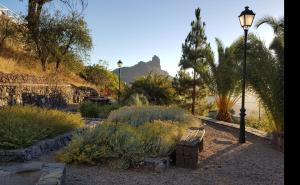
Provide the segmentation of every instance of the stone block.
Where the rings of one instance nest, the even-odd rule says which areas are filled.
[[[145,166],[155,171],[155,172],[159,172],[160,173],[165,171],[169,168],[170,164],[170,159],[168,157],[160,158],[154,158],[148,157],[150,158],[145,158],[144,163]]]

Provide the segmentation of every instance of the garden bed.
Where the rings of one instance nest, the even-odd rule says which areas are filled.
[[[48,152],[57,150],[67,145],[71,140],[74,132],[79,132],[77,133],[83,132],[86,128],[93,127],[98,124],[99,124],[103,121],[102,120],[96,119],[92,121],[90,120],[85,120],[86,124],[83,128],[79,128],[76,130],[56,136],[56,137],[51,138],[40,141],[28,147],[24,148],[9,150],[0,150],[0,162],[21,161],[29,161],[38,158],[42,155],[48,153]]]
[[[187,128],[195,126],[199,126],[200,122],[189,113],[182,109],[175,107],[153,106],[126,106],[111,112],[107,120],[104,120],[104,123],[93,128],[87,129],[81,133],[75,135],[69,145],[66,147],[57,155],[58,159],[67,163],[84,164],[89,164],[93,165],[107,163],[114,168],[120,168],[125,169],[138,166],[143,162],[145,158],[159,158],[168,157],[175,151],[176,145]]]
[[[208,123],[204,125],[205,135],[204,150],[199,154],[198,169],[194,170],[179,168],[172,166],[162,173],[156,173],[146,168],[133,168],[126,170],[120,170],[112,169],[106,165],[84,165],[66,164],[66,184],[79,185],[93,185],[98,184],[105,185],[118,184],[127,185],[140,184],[155,185],[159,184],[166,185],[187,185],[210,184],[241,184],[245,185],[262,184],[284,185],[284,155],[271,147],[267,140],[253,135],[248,136],[246,142],[242,145],[238,143],[238,137],[239,133],[237,129],[220,125],[218,124]],[[55,158],[55,151],[42,156],[39,160],[45,162],[57,162]]]
[[[8,106],[0,109],[0,150],[11,150],[29,147],[30,146],[42,140],[56,137],[57,136],[74,130],[80,128],[84,126],[84,121],[79,114],[73,114],[64,112],[57,110],[36,107],[32,106]]]

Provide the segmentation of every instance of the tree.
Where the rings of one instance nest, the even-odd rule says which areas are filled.
[[[224,48],[224,46],[220,39],[216,38],[216,42],[218,51],[218,61],[217,65],[214,61],[212,52],[210,53],[210,57],[206,57],[208,58],[207,62],[209,66],[209,70],[205,71],[199,71],[210,91],[210,92],[214,94],[215,98],[216,105],[218,109],[218,113],[215,119],[228,122],[232,122],[232,119],[230,111],[240,97],[238,95],[240,91],[240,74],[233,56],[233,48],[229,47],[230,48]]]
[[[85,69],[79,75],[87,81],[94,84],[99,88],[102,95],[106,95],[106,96],[115,94],[117,92],[118,88],[118,77],[114,73],[110,71],[104,66],[100,63],[98,64],[90,65],[85,67]]]
[[[283,65],[284,55],[284,17],[277,19],[271,16],[266,16],[264,17],[263,17],[256,22],[256,28],[259,28],[261,25],[266,24],[270,25],[272,28],[274,32],[275,36],[273,39],[273,40],[270,45],[269,49],[273,50],[277,56],[277,58]]]
[[[174,79],[173,80],[173,86],[176,92],[176,97],[178,97],[176,100],[178,105],[185,109],[189,110],[190,112],[192,109],[192,101],[191,103],[193,92],[193,79],[190,74],[186,71],[182,69],[177,72],[177,73]],[[199,89],[196,93],[197,101],[195,101],[195,113],[199,115],[205,115],[207,114],[209,110],[213,109],[214,104],[208,103],[208,96],[209,94],[208,89],[200,78],[196,78],[197,89],[198,88]]]
[[[92,40],[87,27],[87,24],[82,16],[75,12],[73,12],[67,16],[63,16],[58,13],[55,16],[55,20],[56,24],[54,33],[55,33],[54,43],[52,43],[53,48],[51,49],[51,53],[56,61],[56,70],[58,70],[60,64],[66,60],[74,58],[74,55],[80,59],[85,57],[92,47]]]
[[[172,88],[172,83],[171,79],[167,76],[150,73],[147,75],[139,78],[132,82],[131,87],[128,87],[123,94],[123,101],[125,101],[133,94],[141,94],[147,97],[149,103],[159,105],[168,105],[173,103],[176,97],[175,96],[175,91],[173,87]]]
[[[53,48],[54,48],[53,43],[55,43],[56,35],[59,33],[56,33],[57,29],[56,19],[48,13],[47,12],[43,12],[40,19],[41,20],[36,30],[36,34],[39,36],[34,38],[33,39],[32,35],[28,29],[24,32],[26,40],[27,40],[27,48],[32,49],[38,59],[40,60],[43,71],[46,71],[48,61],[51,55]]]
[[[185,40],[185,42],[182,46],[182,56],[179,65],[180,66],[184,69],[192,68],[194,70],[193,77],[193,81],[192,102],[192,113],[195,114],[196,90],[196,78],[197,74],[195,69],[197,68],[203,70],[207,69],[206,68],[205,55],[210,48],[208,44],[207,43],[207,39],[205,35],[205,29],[204,31],[205,24],[204,22],[202,23],[200,15],[200,8],[197,8],[195,11],[196,20],[192,21],[191,24],[191,30]]]
[[[265,16],[261,18],[256,22],[256,28],[257,28],[264,24],[267,24],[271,26],[273,30],[275,35],[278,36],[283,36],[284,32],[284,19],[283,17],[278,19],[275,18],[271,16]]]
[[[278,55],[277,50],[272,50],[275,52],[275,56],[272,51],[266,47],[263,41],[262,41],[254,35],[250,33],[247,48],[247,77],[250,88],[254,90],[258,95],[267,112],[271,117],[274,122],[274,131],[283,131],[284,125],[284,64],[282,58]],[[243,55],[243,37],[240,37],[233,45],[235,52],[235,56],[241,68],[241,63]],[[278,52],[283,53],[283,50]]]
[[[11,38],[17,35],[18,25],[17,23],[16,23],[10,18],[5,15],[0,15],[0,47],[0,51],[3,47],[5,42],[8,38]]]
[[[28,0],[28,7],[26,19],[28,23],[27,26],[29,30],[29,31],[32,35],[33,38],[36,39],[38,38],[38,26],[41,20],[41,16],[42,14],[43,8],[45,5],[46,4],[53,1],[54,0]],[[80,2],[83,9],[87,6],[87,2],[86,0],[59,0],[64,4],[72,9],[73,6],[71,5],[76,1],[76,2],[78,1]]]

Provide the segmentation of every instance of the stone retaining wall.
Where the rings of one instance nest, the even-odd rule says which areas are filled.
[[[26,148],[22,148],[13,150],[0,150],[0,162],[19,161],[29,161],[36,158],[40,157],[43,154],[47,153],[51,151],[57,150],[65,146],[71,141],[74,132],[75,133],[82,133],[85,129],[90,128],[102,123],[98,118],[98,121],[92,121],[84,120],[86,121],[86,125],[82,128],[75,129],[75,130],[55,137],[53,138],[43,140],[33,145]]]
[[[19,161],[28,161],[32,159],[37,158],[43,154],[48,152],[51,151],[56,150],[64,146],[70,141],[72,136],[72,132],[70,132],[65,134],[57,136],[53,138],[44,140],[39,142],[36,144],[29,147],[20,149],[12,150],[0,150],[0,162]]]
[[[51,80],[44,77],[38,77],[31,75],[10,74],[2,73],[0,71],[0,107],[2,106],[19,104],[22,105],[35,105],[44,107],[57,108],[62,108],[69,104],[78,103],[82,101],[85,96],[99,96],[98,92],[94,89],[89,87],[79,87],[69,84],[61,82],[59,83],[54,83]]]

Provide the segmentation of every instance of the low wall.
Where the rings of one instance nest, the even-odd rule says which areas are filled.
[[[0,71],[0,107],[2,106],[19,104],[22,105],[34,105],[53,108],[62,108],[69,104],[79,103],[83,100],[84,96],[99,96],[98,92],[94,89],[89,87],[78,87],[70,84],[64,83],[48,83],[52,80],[44,77],[38,77],[31,75],[10,74],[2,73]]]
[[[19,161],[28,161],[39,157],[43,154],[52,151],[56,150],[64,146],[68,143],[69,143],[72,137],[72,132],[68,132],[70,133],[63,134],[50,139],[48,139],[38,142],[38,143],[26,148],[11,150],[0,150],[0,162]]]
[[[217,124],[230,127],[233,128],[239,129],[241,127],[237,124],[221,121],[219,121],[215,119],[207,117],[201,116],[197,116],[202,122],[206,123],[210,123]],[[249,127],[246,126],[245,129],[246,132],[251,134],[268,140],[272,140],[272,135],[269,133],[259,130]]]

